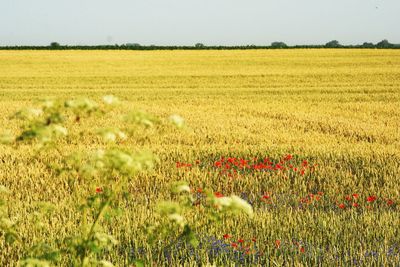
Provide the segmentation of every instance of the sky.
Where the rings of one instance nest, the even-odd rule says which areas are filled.
[[[400,0],[141,0],[0,0],[0,46],[11,45],[47,45],[53,42],[70,45],[119,44],[130,43],[138,43],[144,45],[192,45],[199,43],[210,45],[267,45],[275,41],[282,41],[290,45],[299,44],[324,44],[331,40],[337,40],[342,44],[361,44],[366,41],[376,43],[386,38],[392,43],[400,43]]]

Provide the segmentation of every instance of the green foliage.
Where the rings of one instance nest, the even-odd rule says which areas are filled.
[[[105,252],[110,251],[119,244],[118,240],[104,228],[103,223],[120,214],[119,204],[126,194],[126,188],[130,179],[141,172],[154,168],[159,159],[148,151],[142,151],[132,152],[118,147],[118,143],[129,138],[128,134],[118,128],[108,127],[94,132],[107,143],[114,143],[114,147],[97,150],[93,152],[74,152],[67,154],[57,149],[57,142],[68,136],[69,132],[68,127],[81,122],[81,119],[97,114],[105,114],[108,108],[117,105],[120,101],[115,97],[110,95],[103,97],[104,107],[87,98],[62,101],[43,100],[40,108],[27,108],[16,113],[12,118],[23,121],[20,131],[15,138],[11,134],[2,136],[2,143],[17,144],[39,144],[38,154],[42,151],[50,152],[52,148],[56,151],[59,158],[46,165],[60,176],[65,177],[75,176],[90,179],[96,179],[101,182],[102,187],[96,188],[96,192],[86,196],[77,209],[79,213],[80,227],[71,235],[61,240],[57,240],[57,248],[43,242],[37,243],[27,248],[18,234],[17,225],[8,218],[8,209],[5,195],[7,191],[4,187],[0,187],[0,229],[4,234],[7,243],[12,243],[20,240],[24,248],[24,254],[20,262],[20,266],[49,266],[66,262],[73,266],[113,266],[112,263],[102,258]],[[173,185],[171,190],[177,201],[160,201],[157,209],[160,217],[160,221],[147,227],[148,237],[153,242],[173,235],[184,239],[190,246],[197,247],[200,242],[185,216],[194,210],[194,199],[189,186],[182,181]],[[210,220],[215,220],[215,214],[242,212],[252,215],[252,207],[243,200],[235,196],[218,198],[209,193],[208,206]],[[45,230],[43,222],[49,219],[55,211],[55,206],[48,202],[37,202],[28,219],[38,229]],[[125,116],[125,121],[129,124],[126,132],[133,133],[137,124],[148,128],[160,123],[160,120],[144,112],[137,111]],[[184,119],[177,115],[172,115],[169,120],[172,124],[179,128],[184,128]],[[132,262],[137,266],[143,266],[143,261],[136,259]]]
[[[191,190],[188,184],[182,181],[174,184],[171,191],[177,197],[177,201],[167,201],[159,203],[157,210],[158,214],[163,218],[162,223],[155,226],[153,225],[148,228],[152,240],[156,239],[153,234],[161,234],[162,238],[171,233],[175,232],[178,239],[182,238],[195,249],[199,245],[199,241],[196,235],[193,231],[188,219],[184,215],[196,212],[196,203]],[[226,197],[217,197],[213,194],[209,192],[205,203],[203,204],[206,209],[204,213],[205,224],[212,222],[221,222],[221,215],[230,214],[237,214],[244,213],[253,218],[253,207],[244,200],[236,196]]]
[[[271,45],[256,45],[252,44],[246,45],[238,45],[226,46],[228,45],[213,46],[205,45],[201,43],[196,43],[195,45],[185,46],[173,46],[151,45],[141,45],[137,43],[130,43],[119,45],[118,44],[112,45],[94,45],[90,46],[86,45],[62,45],[55,43],[54,45],[46,46],[0,46],[0,50],[136,50],[140,51],[169,50],[258,50],[271,49],[278,48]],[[298,45],[287,46],[287,48],[295,49],[312,48],[325,48],[325,45],[306,44],[302,45],[296,44]],[[341,47],[350,49],[355,48],[363,48],[364,45],[352,44],[350,45],[342,45]],[[400,48],[400,44],[395,44],[391,47],[385,47],[388,48]]]
[[[21,266],[48,266],[59,261],[61,255],[67,256],[75,266],[112,266],[108,261],[98,260],[94,255],[102,253],[118,243],[114,237],[104,232],[99,225],[101,221],[117,196],[122,193],[122,179],[112,191],[105,191],[93,196],[88,196],[85,203],[81,205],[82,219],[82,229],[78,235],[64,239],[64,248],[53,249],[48,244],[39,244],[27,249],[27,255],[21,262]],[[54,143],[59,139],[69,135],[65,124],[71,116],[75,122],[80,122],[81,118],[85,118],[100,111],[99,106],[96,102],[88,99],[76,99],[63,102],[44,101],[41,109],[25,109],[16,113],[13,117],[24,121],[25,123],[15,141],[19,143],[36,141],[40,144]],[[138,153],[134,154],[116,149],[97,151],[92,158],[85,163],[82,162],[82,156],[77,153],[65,156],[62,160],[62,164],[57,167],[58,173],[87,173],[89,169],[91,173],[98,172],[104,175],[105,180],[111,180],[116,170],[122,176],[132,175],[139,171],[153,166],[153,157],[148,153]],[[10,242],[17,240],[17,235],[13,228],[14,224],[4,217],[6,213],[2,200],[1,221],[1,230],[5,232],[6,239]],[[38,203],[39,210],[34,212],[31,216],[37,227],[40,227],[44,215],[54,211],[54,207],[48,203]],[[107,140],[126,139],[126,134],[116,129],[108,128],[97,133]],[[119,101],[113,96],[107,96],[103,98],[106,105],[113,105]],[[92,220],[88,223],[87,216],[91,214]],[[109,184],[110,190],[113,185]]]
[[[386,40],[383,40],[377,43],[376,46],[378,48],[391,48],[395,47],[395,45],[390,43],[389,41],[385,39]]]
[[[364,42],[362,45],[363,48],[375,48],[375,45],[373,43],[369,42]]]
[[[126,140],[127,139],[127,135],[123,132],[120,130],[116,128],[105,128],[107,129],[102,129],[98,131],[98,134],[102,137],[104,141],[112,143],[114,143],[118,141],[121,142]]]
[[[271,44],[271,48],[286,48],[288,47],[286,43],[282,42],[272,42]]]
[[[136,112],[132,112],[125,116],[125,121],[132,124],[141,125],[149,128],[154,126],[155,124],[159,123],[159,120],[155,117],[143,111],[134,111]]]
[[[0,133],[0,144],[10,144],[14,142],[15,140],[14,141],[14,136],[8,131]]]
[[[14,243],[14,242],[19,240],[19,236],[16,227],[16,223],[12,221],[9,217],[8,205],[7,198],[8,193],[9,195],[9,190],[3,186],[0,185],[0,233],[4,234],[5,241],[10,244]]]
[[[325,47],[328,48],[337,48],[341,47],[341,44],[338,42],[340,41],[334,40],[331,41],[325,44]]]
[[[57,42],[51,42],[50,45],[51,48],[54,49],[60,48],[60,44]]]

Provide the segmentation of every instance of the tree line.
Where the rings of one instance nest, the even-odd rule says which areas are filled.
[[[400,49],[400,44],[394,44],[385,39],[375,44],[370,42],[364,42],[363,44],[351,45],[342,45],[339,41],[335,40],[330,41],[323,45],[287,45],[286,43],[278,41],[265,46],[255,45],[231,46],[209,46],[202,43],[197,43],[192,46],[171,46],[149,45],[141,45],[137,43],[133,43],[109,45],[62,45],[57,42],[53,42],[46,46],[0,46],[0,50],[225,50],[244,49],[242,50],[251,49],[282,49],[305,48],[362,48],[393,49]]]

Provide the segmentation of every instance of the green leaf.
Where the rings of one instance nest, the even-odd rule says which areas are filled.
[[[185,238],[185,240],[195,248],[197,248],[199,246],[199,242],[200,243],[195,234],[188,225],[186,225],[182,234]]]
[[[33,258],[29,258],[24,260],[23,260],[19,262],[19,266],[28,267],[50,267],[50,266],[49,262]]]
[[[145,265],[143,260],[139,260],[137,259],[133,261],[133,266],[138,267],[144,267]]]
[[[11,244],[15,243],[14,242],[18,240],[18,237],[16,233],[12,232],[6,232],[5,237],[5,239],[6,243]]]
[[[4,132],[6,133],[1,133],[0,136],[0,144],[10,144],[14,142],[14,140],[15,140],[13,135],[9,132]]]

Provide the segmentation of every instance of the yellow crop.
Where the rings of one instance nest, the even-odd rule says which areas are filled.
[[[150,150],[161,158],[155,170],[143,173],[129,180],[129,195],[119,203],[123,214],[104,225],[118,241],[117,248],[106,253],[106,258],[118,266],[128,266],[129,257],[142,258],[155,266],[196,265],[196,258],[186,250],[177,248],[168,256],[155,253],[156,249],[147,245],[143,225],[158,221],[155,211],[155,202],[171,198],[169,191],[172,182],[184,180],[195,190],[206,188],[224,195],[236,194],[254,206],[253,219],[240,215],[224,219],[222,224],[203,224],[201,204],[198,211],[187,218],[202,237],[203,247],[212,246],[209,239],[213,237],[226,244],[229,251],[240,251],[245,259],[227,254],[212,255],[209,248],[198,251],[199,262],[219,265],[245,264],[274,265],[290,264],[327,265],[375,264],[388,265],[399,261],[400,187],[400,50],[289,49],[284,50],[202,51],[0,51],[0,129],[16,133],[19,125],[8,118],[21,108],[34,107],[39,100],[87,97],[100,102],[104,96],[114,95],[120,99],[120,105],[102,117],[83,119],[79,126],[87,132],[98,131],[105,127],[123,127],[126,122],[120,117],[134,110],[141,110],[160,118],[167,118],[172,114],[179,114],[185,121],[184,129],[139,127],[136,133],[123,141],[123,147],[129,151]],[[0,145],[0,184],[12,191],[8,196],[10,218],[21,223],[18,228],[27,246],[43,241],[54,246],[79,227],[80,218],[76,211],[80,201],[101,186],[98,181],[57,175],[43,163],[52,162],[54,154],[50,153],[37,161],[32,146],[11,147]],[[305,174],[274,171],[253,171],[236,176],[221,172],[228,158],[252,160],[268,158],[276,164],[288,155],[292,155],[293,168],[306,162],[315,169],[306,169]],[[101,146],[96,138],[77,137],[57,145],[61,152],[95,150]],[[22,245],[9,246],[0,238],[0,266],[15,266],[26,250]],[[55,211],[50,217],[40,217],[40,228],[35,221],[38,201],[54,203]],[[159,244],[158,250],[168,246],[172,239]],[[376,196],[378,200],[370,201],[369,196]],[[215,165],[222,158],[221,167]],[[139,247],[146,251],[140,255]]]

